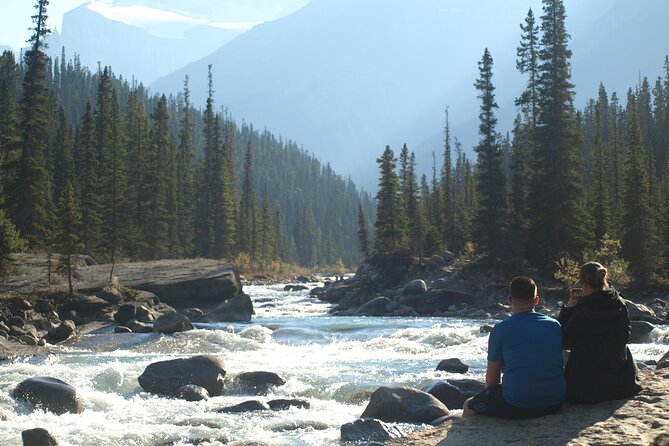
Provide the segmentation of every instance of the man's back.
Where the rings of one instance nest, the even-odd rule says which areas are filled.
[[[502,361],[502,395],[508,403],[521,408],[528,408],[558,405],[564,400],[565,386],[562,370],[562,340],[561,327],[557,321],[540,313],[529,311],[516,314],[497,324],[491,332],[488,347],[488,361]]]

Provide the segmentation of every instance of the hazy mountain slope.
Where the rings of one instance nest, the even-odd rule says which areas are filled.
[[[515,70],[515,50],[520,36],[519,27],[531,5],[537,16],[541,15],[541,1],[476,2],[461,0],[423,0],[417,3],[398,0],[314,0],[304,8],[285,18],[258,26],[206,57],[152,84],[154,91],[178,91],[186,74],[191,76],[191,87],[196,104],[203,104],[206,91],[207,65],[213,65],[217,102],[226,105],[234,116],[294,139],[341,172],[350,174],[356,182],[368,188],[374,188],[377,175],[375,160],[387,143],[396,149],[405,141],[416,151],[424,171],[431,163],[430,151],[441,151],[443,111],[448,104],[454,132],[467,148],[476,143],[478,101],[472,85],[477,75],[477,63],[485,46],[489,47],[495,60],[494,77],[500,108],[500,130],[508,129],[515,114],[513,99],[522,90],[524,81]],[[577,103],[595,95],[599,81],[603,79],[609,91],[625,89],[636,80],[639,71],[652,77],[660,72],[668,32],[663,23],[668,7],[663,0],[647,0],[641,8],[637,2],[601,0],[577,1],[567,1],[569,31],[573,34],[573,76],[578,92]]]
[[[76,52],[80,57],[82,65],[94,68],[99,62],[105,65],[111,65],[115,72],[127,78],[133,77],[146,85],[162,75],[169,73],[190,62],[205,56],[244,31],[223,29],[200,25],[177,29],[167,27],[162,33],[173,37],[161,37],[151,34],[148,30],[109,19],[90,9],[85,4],[66,13],[63,19],[62,32],[50,35],[47,39],[49,55],[59,56],[63,45],[69,56]]]

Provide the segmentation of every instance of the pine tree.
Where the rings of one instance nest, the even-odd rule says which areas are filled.
[[[592,151],[592,171],[591,175],[592,179],[589,208],[591,210],[594,221],[594,236],[597,243],[608,233],[609,225],[608,207],[609,203],[607,185],[606,159],[607,159],[605,147],[601,136],[601,120],[599,108],[597,108],[595,112],[596,129]]]
[[[168,197],[169,165],[168,154],[170,150],[170,145],[175,143],[168,129],[169,114],[166,97],[162,94],[151,116],[152,124],[149,137],[150,141],[146,158],[145,189],[152,192],[145,206],[147,210],[147,223],[144,237],[147,242],[147,251],[146,256],[151,259],[157,259],[164,258],[169,251],[169,243],[168,232],[169,226]]]
[[[401,209],[400,188],[399,178],[395,171],[397,159],[388,145],[381,157],[377,159],[381,171],[379,183],[379,189],[376,195],[377,205],[377,211],[375,227],[375,250],[380,253],[391,253],[406,249],[406,234],[404,229],[406,226]]]
[[[358,220],[358,236],[360,244],[360,249],[365,258],[368,258],[370,253],[369,248],[369,242],[368,238],[367,225],[365,215],[362,207],[362,203],[359,203]]]
[[[78,235],[80,230],[81,220],[81,212],[78,205],[72,183],[68,181],[60,197],[57,213],[58,215],[58,230],[56,243],[61,255],[61,259],[60,266],[66,271],[68,282],[69,295],[73,297],[74,291],[72,279],[77,267],[71,258],[82,246]]]
[[[60,196],[65,187],[66,183],[74,180],[74,161],[72,151],[72,140],[71,129],[67,121],[63,107],[61,106],[58,113],[58,127],[54,144],[54,200],[60,201]]]
[[[446,109],[445,114],[444,141],[444,151],[441,177],[441,181],[443,200],[443,220],[441,224],[441,237],[446,246],[450,248],[455,244],[455,209],[453,179],[452,154],[450,127],[448,109]]]
[[[89,101],[86,105],[86,111],[81,119],[78,142],[79,146],[78,150],[80,157],[80,170],[77,183],[80,194],[80,201],[82,209],[81,241],[86,252],[93,255],[97,254],[100,246],[100,208],[98,196],[99,184],[98,175],[99,163],[97,149],[95,143],[93,116],[91,105]]]
[[[0,277],[5,276],[10,270],[11,263],[10,254],[16,252],[26,249],[27,245],[24,240],[20,237],[18,230],[16,228],[5,214],[4,210],[0,209]]]
[[[179,244],[174,256],[179,257],[192,253],[193,223],[193,216],[194,208],[192,199],[194,192],[193,161],[194,157],[192,135],[194,125],[192,121],[192,105],[190,101],[189,79],[187,75],[184,81],[183,101],[181,105],[179,127],[179,143],[176,164],[176,188],[177,192],[176,213],[176,232],[179,238]]]
[[[19,165],[21,153],[21,142],[20,121],[18,105],[15,101],[13,90],[17,75],[18,68],[12,52],[6,50],[0,57],[0,186],[1,190],[0,201],[0,206],[7,211],[8,218],[16,219],[18,200],[16,187],[18,186]]]
[[[274,259],[275,255],[274,251],[275,241],[275,236],[274,226],[267,193],[267,190],[265,189],[259,213],[258,232],[258,258],[262,267],[266,268],[270,261]]]
[[[25,54],[25,62],[26,70],[23,82],[23,95],[21,100],[22,122],[22,138],[20,168],[18,180],[18,207],[16,223],[17,227],[32,247],[43,246],[48,237],[51,208],[50,183],[49,173],[47,169],[47,155],[50,139],[49,93],[46,85],[48,60],[43,50],[45,46],[44,39],[50,31],[46,26],[48,0],[38,0],[35,6],[36,14],[31,17],[35,25],[30,39],[31,47]]]
[[[628,150],[625,162],[623,198],[623,224],[622,253],[630,264],[630,269],[637,284],[648,284],[658,266],[658,261],[656,249],[658,240],[651,204],[648,172],[643,151],[641,130],[639,122],[637,103],[635,96],[630,89],[628,96],[627,116],[628,122]]]
[[[529,216],[530,223],[528,256],[535,265],[548,267],[565,254],[577,259],[590,238],[587,228],[589,223],[584,205],[584,192],[577,149],[578,139],[573,102],[573,86],[570,80],[570,62],[571,52],[567,46],[569,35],[565,28],[566,13],[562,0],[543,0],[543,13],[541,27],[543,33],[539,54],[539,113],[536,139],[537,149],[532,160],[533,175],[528,196],[531,212]]]
[[[615,92],[611,96],[609,111],[609,118],[611,123],[608,149],[607,164],[607,170],[610,181],[608,187],[610,199],[610,231],[613,237],[619,239],[622,235],[622,217],[623,175],[624,177],[623,168],[625,156],[624,149],[624,139],[622,133],[622,127],[619,118],[620,113],[619,108],[618,98]]]
[[[498,141],[498,136],[495,129],[497,120],[493,111],[498,107],[495,101],[494,87],[492,83],[492,72],[493,60],[487,48],[486,48],[479,64],[480,77],[474,84],[479,93],[481,104],[479,118],[480,123],[479,128],[480,140],[478,145],[475,149],[478,155],[478,165],[477,188],[479,203],[474,234],[480,250],[488,260],[500,259],[504,258],[505,245],[507,209],[506,204],[506,183],[502,167],[503,157]]]
[[[252,150],[251,141],[249,140],[244,160],[240,209],[240,215],[238,223],[239,233],[238,231],[239,248],[240,252],[252,253],[253,239],[253,218],[255,206],[255,200],[252,182]]]
[[[517,55],[516,66],[520,73],[527,74],[528,78],[526,88],[523,92],[520,97],[516,99],[516,105],[520,107],[527,121],[531,126],[532,132],[536,129],[538,120],[539,106],[539,73],[538,69],[539,57],[539,29],[535,22],[535,18],[531,7],[525,20],[525,25],[521,24],[520,27],[522,32],[520,45],[517,48]]]

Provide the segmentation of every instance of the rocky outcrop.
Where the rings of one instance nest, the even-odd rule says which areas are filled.
[[[138,379],[140,386],[145,390],[152,393],[174,395],[181,387],[191,384],[203,387],[212,396],[217,396],[223,394],[224,384],[224,378],[226,374],[223,361],[211,355],[201,355],[193,357],[163,361],[150,364]]]
[[[208,391],[204,388],[200,386],[192,384],[188,384],[181,387],[174,393],[176,397],[184,400],[192,402],[205,400],[209,400],[209,395]]]
[[[287,410],[293,407],[300,408],[309,409],[310,405],[309,401],[301,399],[278,399],[274,400],[267,401],[268,406],[273,410],[277,411],[282,410]]]
[[[341,441],[348,441],[356,442],[365,441],[381,441],[381,442],[395,438],[400,438],[404,434],[397,427],[388,425],[376,419],[358,419],[356,421],[342,425],[340,429]]]
[[[656,328],[656,326],[649,322],[642,320],[631,320],[631,326],[630,343],[648,343],[653,341],[652,333]]]
[[[13,397],[17,399],[26,401],[36,409],[52,412],[59,415],[66,413],[81,413],[84,409],[83,404],[74,387],[61,380],[50,377],[35,377],[23,381],[13,390]]]
[[[378,389],[371,395],[369,402],[360,418],[373,418],[388,422],[429,423],[441,417],[449,415],[449,411],[447,407],[432,395],[415,388],[400,386],[395,387],[382,387]]]
[[[161,301],[176,307],[213,307],[240,294],[242,287],[238,273],[232,264],[225,264],[215,260],[199,259],[189,260],[166,260],[121,264],[117,264],[114,268],[114,274],[124,286],[139,290],[149,291],[160,297]],[[80,292],[89,293],[94,293],[105,288],[110,269],[110,265],[96,265],[85,268],[80,268],[79,272],[81,279],[77,284],[77,288]]]
[[[217,410],[218,413],[236,413],[249,412],[271,410],[268,404],[260,401],[254,400],[249,400],[251,401],[246,401],[239,404],[222,408]]]

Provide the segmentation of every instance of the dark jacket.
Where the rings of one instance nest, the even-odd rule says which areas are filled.
[[[625,303],[616,291],[612,289],[608,291],[598,291],[588,296],[582,297],[577,305],[563,308],[558,318],[562,326],[564,349],[572,350],[564,370],[567,388],[566,401],[570,403],[594,403],[602,401],[631,397],[641,390],[638,380],[636,366],[627,345],[630,339],[631,325]]]

